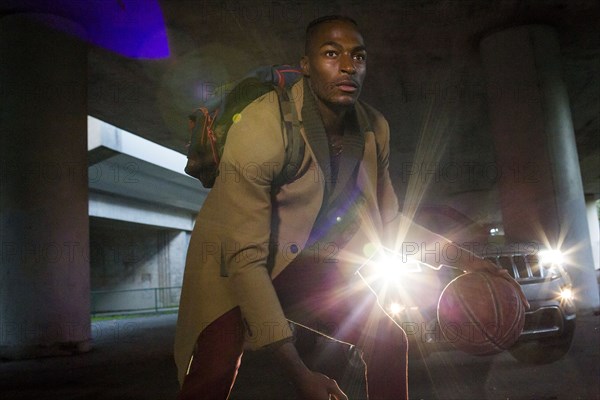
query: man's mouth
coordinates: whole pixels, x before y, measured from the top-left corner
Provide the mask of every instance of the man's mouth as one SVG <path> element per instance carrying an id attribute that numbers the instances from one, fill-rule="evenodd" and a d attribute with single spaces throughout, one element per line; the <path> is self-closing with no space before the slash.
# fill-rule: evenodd
<path id="1" fill-rule="evenodd" d="M 358 84 L 352 80 L 343 80 L 338 82 L 337 82 L 335 86 L 339 88 L 340 90 L 344 92 L 353 93 L 357 91 L 358 89 Z"/>

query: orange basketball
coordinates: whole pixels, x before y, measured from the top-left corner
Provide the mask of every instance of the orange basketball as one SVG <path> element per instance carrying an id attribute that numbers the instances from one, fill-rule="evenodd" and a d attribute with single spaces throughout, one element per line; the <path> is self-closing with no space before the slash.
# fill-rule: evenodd
<path id="1" fill-rule="evenodd" d="M 523 328 L 525 319 L 525 308 L 517 291 L 506 279 L 485 272 L 475 272 L 462 275 L 451 281 L 445 288 L 440 297 L 437 310 L 440 327 L 445 339 L 458 349 L 474 355 L 486 355 L 495 354 L 507 349 L 512 346 L 518 338 Z"/>

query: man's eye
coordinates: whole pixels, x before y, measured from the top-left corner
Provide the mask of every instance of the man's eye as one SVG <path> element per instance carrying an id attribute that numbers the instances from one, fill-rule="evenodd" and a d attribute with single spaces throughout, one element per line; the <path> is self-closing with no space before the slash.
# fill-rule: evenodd
<path id="1" fill-rule="evenodd" d="M 366 55 L 364 54 L 355 54 L 353 58 L 358 61 L 365 61 L 366 59 Z"/>
<path id="2" fill-rule="evenodd" d="M 332 50 L 329 50 L 325 52 L 325 55 L 328 57 L 335 57 L 337 54 L 337 52 Z"/>

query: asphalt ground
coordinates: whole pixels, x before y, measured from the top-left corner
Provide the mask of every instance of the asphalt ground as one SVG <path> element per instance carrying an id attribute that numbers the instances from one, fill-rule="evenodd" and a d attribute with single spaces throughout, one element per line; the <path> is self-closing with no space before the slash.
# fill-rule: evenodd
<path id="1" fill-rule="evenodd" d="M 146 317 L 109 320 L 93 323 L 94 347 L 89 353 L 72 356 L 0 362 L 0 400 L 65 400 L 86 399 L 161 400 L 174 399 L 178 389 L 175 367 L 172 358 L 172 347 L 175 328 L 176 313 Z M 579 316 L 574 342 L 570 352 L 564 359 L 548 365 L 534 366 L 519 363 L 506 352 L 495 356 L 475 357 L 454 350 L 435 353 L 422 360 L 412 360 L 409 365 L 409 388 L 411 399 L 472 400 L 600 400 L 600 315 Z M 278 400 L 296 398 L 293 389 L 267 354 L 246 352 L 232 395 L 232 400 Z"/>

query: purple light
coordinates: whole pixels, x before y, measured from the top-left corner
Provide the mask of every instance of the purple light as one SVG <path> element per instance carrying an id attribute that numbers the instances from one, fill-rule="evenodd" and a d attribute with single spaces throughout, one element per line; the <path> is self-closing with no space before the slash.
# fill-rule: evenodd
<path id="1" fill-rule="evenodd" d="M 169 53 L 167 37 L 163 15 L 157 0 L 17 0 L 12 0 L 2 7 L 12 12 L 39 13 L 43 15 L 36 15 L 37 19 L 56 29 L 78 37 L 92 44 L 108 49 L 124 56 L 136 58 L 159 58 L 168 57 Z M 84 32 L 70 24 L 60 23 L 60 18 L 65 18 L 81 26 Z"/>

